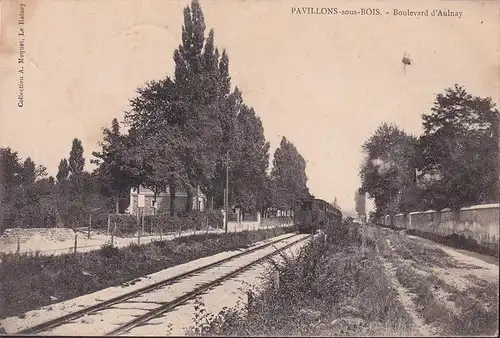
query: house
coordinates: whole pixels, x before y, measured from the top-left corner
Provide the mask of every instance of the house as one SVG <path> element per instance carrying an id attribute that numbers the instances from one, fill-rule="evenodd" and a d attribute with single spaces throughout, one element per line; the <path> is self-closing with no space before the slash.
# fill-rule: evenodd
<path id="1" fill-rule="evenodd" d="M 150 189 L 141 186 L 138 188 L 132 188 L 130 192 L 130 203 L 126 213 L 134 215 L 138 210 L 138 203 L 141 198 L 144 202 L 144 215 L 154 215 L 154 209 L 155 199 L 154 192 Z M 170 204 L 171 198 L 169 189 L 168 187 L 156 195 L 156 213 L 168 213 L 170 210 Z M 194 193 L 191 201 L 193 210 L 198 210 L 202 211 L 206 208 L 207 200 L 205 195 L 198 188 Z M 186 191 L 180 189 L 175 192 L 175 211 L 184 211 L 188 197 Z"/>
<path id="2" fill-rule="evenodd" d="M 428 169 L 426 172 L 415 169 L 415 173 L 416 183 L 418 187 L 422 188 L 428 185 L 441 180 L 442 178 L 439 169 L 435 168 L 433 169 Z"/>

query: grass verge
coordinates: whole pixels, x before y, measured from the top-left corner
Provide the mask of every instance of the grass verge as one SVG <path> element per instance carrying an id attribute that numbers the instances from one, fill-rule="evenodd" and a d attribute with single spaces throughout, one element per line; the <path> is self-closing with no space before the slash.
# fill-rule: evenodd
<path id="1" fill-rule="evenodd" d="M 117 248 L 107 244 L 99 250 L 83 253 L 45 256 L 38 253 L 31 254 L 0 254 L 0 318 L 17 315 L 41 307 L 73 298 L 109 287 L 119 285 L 145 275 L 149 274 L 193 260 L 230 250 L 244 248 L 252 243 L 293 231 L 293 228 L 275 228 L 268 230 L 247 231 L 225 234 L 200 234 L 177 238 L 171 241 L 156 241 L 143 245 L 132 244 L 124 248 Z"/>

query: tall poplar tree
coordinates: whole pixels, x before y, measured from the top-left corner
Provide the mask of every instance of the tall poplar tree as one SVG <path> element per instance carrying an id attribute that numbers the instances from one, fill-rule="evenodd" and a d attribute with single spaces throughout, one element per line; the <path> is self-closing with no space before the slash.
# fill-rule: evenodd
<path id="1" fill-rule="evenodd" d="M 78 138 L 73 139 L 68 163 L 70 172 L 72 176 L 79 176 L 83 173 L 85 161 L 84 156 L 83 158 L 84 151 L 82 143 Z"/>
<path id="2" fill-rule="evenodd" d="M 274 153 L 273 166 L 271 173 L 271 178 L 273 186 L 273 194 L 274 204 L 276 207 L 290 210 L 294 207 L 296 199 L 309 196 L 309 191 L 307 186 L 306 163 L 305 159 L 301 156 L 295 146 L 284 137 L 283 137 L 279 146 Z"/>

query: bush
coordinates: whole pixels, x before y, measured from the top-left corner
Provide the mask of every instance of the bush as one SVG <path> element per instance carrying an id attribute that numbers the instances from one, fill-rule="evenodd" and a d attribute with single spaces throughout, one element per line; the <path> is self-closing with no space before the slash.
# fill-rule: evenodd
<path id="1" fill-rule="evenodd" d="M 113 227 L 116 226 L 115 231 L 115 235 L 119 236 L 123 236 L 132 235 L 136 233 L 138 228 L 138 222 L 136 216 L 132 215 L 124 214 L 110 214 L 110 231 L 112 231 Z M 107 224 L 107 218 L 106 221 Z"/>
<path id="2" fill-rule="evenodd" d="M 341 246 L 356 244 L 361 244 L 360 225 L 353 223 L 353 219 L 349 217 L 338 224 L 330 224 L 325 230 L 326 237 L 329 243 Z"/>
<path id="3" fill-rule="evenodd" d="M 192 230 L 190 229 L 202 230 L 207 229 L 207 225 L 213 228 L 222 225 L 222 215 L 216 211 L 206 211 L 202 212 L 198 211 L 193 211 L 184 216 L 171 216 L 165 213 L 160 213 L 154 216 L 148 215 L 144 217 L 144 231 L 147 232 L 159 233 L 160 229 L 163 233 L 176 232 L 180 230 Z M 110 224 L 112 228 L 116 222 L 115 236 L 127 236 L 136 234 L 139 224 L 135 215 L 121 214 L 111 214 Z M 107 222 L 107 214 L 106 216 L 106 224 Z"/>

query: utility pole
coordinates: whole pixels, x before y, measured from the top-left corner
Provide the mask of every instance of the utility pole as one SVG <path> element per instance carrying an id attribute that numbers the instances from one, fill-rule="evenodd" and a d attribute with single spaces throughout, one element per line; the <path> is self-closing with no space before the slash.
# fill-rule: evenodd
<path id="1" fill-rule="evenodd" d="M 225 199 L 225 223 L 224 225 L 225 229 L 225 233 L 229 232 L 228 231 L 228 185 L 229 187 L 228 177 L 229 169 L 228 171 L 229 157 L 229 149 L 226 154 L 226 180 Z"/>
<path id="2" fill-rule="evenodd" d="M 90 210 L 89 220 L 88 229 L 88 237 L 90 240 L 90 235 L 92 220 L 92 210 Z"/>

